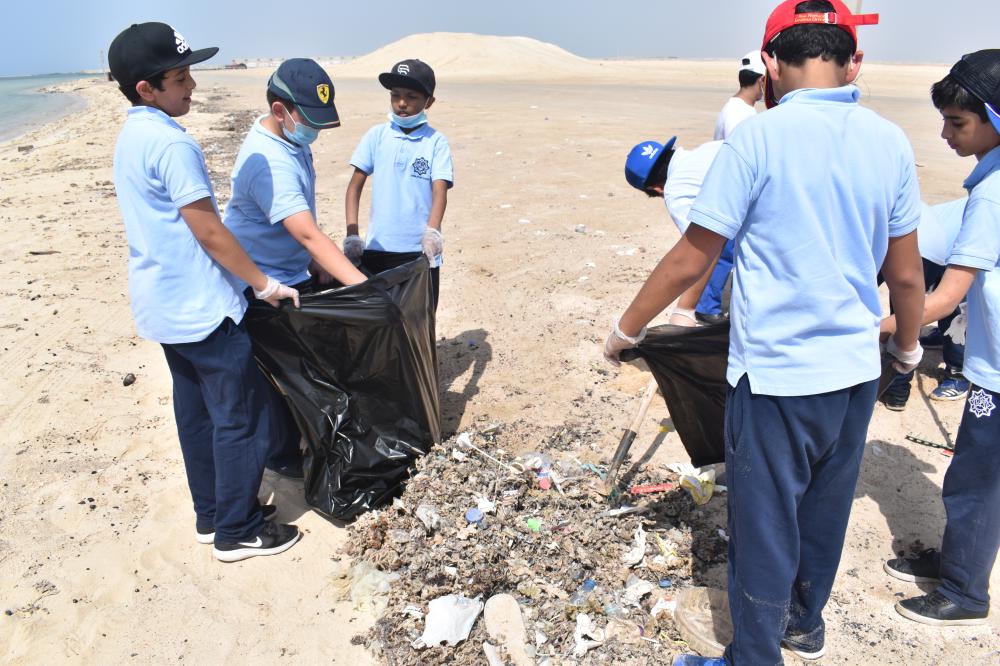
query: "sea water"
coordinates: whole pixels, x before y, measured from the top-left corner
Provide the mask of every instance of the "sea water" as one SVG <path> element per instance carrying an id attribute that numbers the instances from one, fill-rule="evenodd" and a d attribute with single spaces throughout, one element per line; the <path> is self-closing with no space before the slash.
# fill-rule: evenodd
<path id="1" fill-rule="evenodd" d="M 67 82 L 92 77 L 84 74 L 55 74 L 21 77 L 0 77 L 0 141 L 6 141 L 32 129 L 83 108 L 85 103 L 82 97 L 73 94 L 40 92 L 42 88 Z"/>

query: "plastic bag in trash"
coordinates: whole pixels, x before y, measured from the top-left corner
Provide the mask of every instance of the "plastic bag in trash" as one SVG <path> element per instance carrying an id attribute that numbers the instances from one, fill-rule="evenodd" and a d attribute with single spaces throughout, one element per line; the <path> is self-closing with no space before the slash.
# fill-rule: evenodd
<path id="1" fill-rule="evenodd" d="M 439 645 L 443 642 L 453 647 L 467 638 L 484 606 L 479 597 L 472 599 L 453 594 L 437 598 L 430 601 L 423 634 L 411 644 L 418 649 Z"/>
<path id="2" fill-rule="evenodd" d="M 301 294 L 301 307 L 272 307 L 259 301 L 249 307 L 246 319 L 258 363 L 284 396 L 307 445 L 304 462 L 306 502 L 322 513 L 345 521 L 386 502 L 399 493 L 413 462 L 441 438 L 435 339 L 435 315 L 427 260 L 417 252 L 411 262 L 382 272 L 362 284 Z"/>
<path id="3" fill-rule="evenodd" d="M 658 326 L 649 329 L 645 338 L 636 349 L 623 351 L 622 359 L 627 361 L 640 358 L 646 361 L 662 393 L 674 426 L 693 464 L 699 467 L 724 461 L 724 411 L 728 384 L 726 379 L 729 345 L 729 322 L 701 327 Z"/>
<path id="4" fill-rule="evenodd" d="M 385 612 L 388 604 L 388 594 L 391 584 L 399 580 L 399 574 L 382 572 L 369 562 L 361 561 L 353 565 L 349 570 L 345 568 L 335 575 L 335 584 L 340 591 L 342 597 L 349 597 L 352 603 L 353 608 L 379 616 Z"/>

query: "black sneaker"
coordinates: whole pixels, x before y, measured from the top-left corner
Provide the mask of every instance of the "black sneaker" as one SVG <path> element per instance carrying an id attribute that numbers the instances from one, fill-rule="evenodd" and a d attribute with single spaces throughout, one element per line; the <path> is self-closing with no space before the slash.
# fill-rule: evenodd
<path id="1" fill-rule="evenodd" d="M 967 625 L 978 625 L 987 623 L 988 611 L 975 612 L 961 607 L 937 591 L 925 595 L 901 601 L 894 605 L 898 613 L 908 619 L 924 624 L 938 626 Z"/>
<path id="2" fill-rule="evenodd" d="M 901 557 L 890 560 L 884 563 L 883 568 L 886 573 L 898 579 L 910 582 L 923 583 L 940 583 L 939 575 L 940 567 L 940 555 L 934 548 L 927 548 L 914 557 L 906 558 Z"/>
<path id="3" fill-rule="evenodd" d="M 726 314 L 711 314 L 696 312 L 695 315 L 697 321 L 703 324 L 708 325 L 720 324 L 729 320 L 729 316 Z"/>
<path id="4" fill-rule="evenodd" d="M 804 660 L 817 660 L 823 657 L 825 653 L 825 626 L 822 622 L 817 628 L 809 632 L 801 633 L 791 629 L 786 630 L 780 645 Z"/>
<path id="5" fill-rule="evenodd" d="M 301 534 L 296 526 L 292 525 L 270 522 L 266 522 L 261 532 L 251 540 L 235 543 L 215 542 L 213 553 L 216 559 L 225 562 L 235 562 L 257 556 L 275 555 L 285 551 L 292 547 L 300 538 Z"/>
<path id="6" fill-rule="evenodd" d="M 215 532 L 214 526 L 209 526 L 205 527 L 196 525 L 196 539 L 198 543 L 205 544 L 214 544 Z M 273 505 L 262 505 L 261 510 L 265 521 L 273 520 L 277 513 L 277 507 Z"/>

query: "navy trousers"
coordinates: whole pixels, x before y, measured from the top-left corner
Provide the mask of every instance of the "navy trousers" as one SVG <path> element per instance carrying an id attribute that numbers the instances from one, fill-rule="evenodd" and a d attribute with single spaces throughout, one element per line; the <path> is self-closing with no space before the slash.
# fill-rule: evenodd
<path id="1" fill-rule="evenodd" d="M 227 318 L 204 340 L 199 342 L 162 345 L 172 375 L 174 411 L 189 486 L 199 526 L 214 527 L 217 541 L 235 542 L 254 538 L 263 527 L 263 519 L 257 498 L 268 450 L 270 429 L 266 393 L 269 389 L 253 358 L 250 340 L 244 325 Z"/>
<path id="2" fill-rule="evenodd" d="M 734 242 L 730 239 L 725 245 L 719 259 L 705 288 L 695 308 L 696 312 L 704 314 L 721 314 L 724 288 L 733 267 L 733 260 Z"/>
<path id="3" fill-rule="evenodd" d="M 735 637 L 724 653 L 728 665 L 767 666 L 783 663 L 779 645 L 787 626 L 797 633 L 812 631 L 822 624 L 822 612 L 830 594 L 841 554 L 868 428 L 876 397 L 877 380 L 829 393 L 805 396 L 781 397 L 752 394 L 745 374 L 735 388 L 730 388 L 727 400 L 725 431 L 728 496 L 729 547 L 728 592 Z"/>
<path id="4" fill-rule="evenodd" d="M 989 610 L 989 581 L 1000 543 L 1000 409 L 1000 394 L 972 385 L 957 437 L 954 456 L 944 479 L 943 496 L 947 517 L 941 553 L 941 593 L 963 608 L 980 612 Z"/>

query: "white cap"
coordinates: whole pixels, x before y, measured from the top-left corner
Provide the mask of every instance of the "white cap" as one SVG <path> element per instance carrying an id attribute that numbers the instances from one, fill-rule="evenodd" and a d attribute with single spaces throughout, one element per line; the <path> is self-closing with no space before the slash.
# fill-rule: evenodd
<path id="1" fill-rule="evenodd" d="M 763 76 L 766 72 L 764 64 L 759 50 L 755 50 L 747 53 L 740 61 L 740 63 L 738 71 L 750 71 Z"/>

